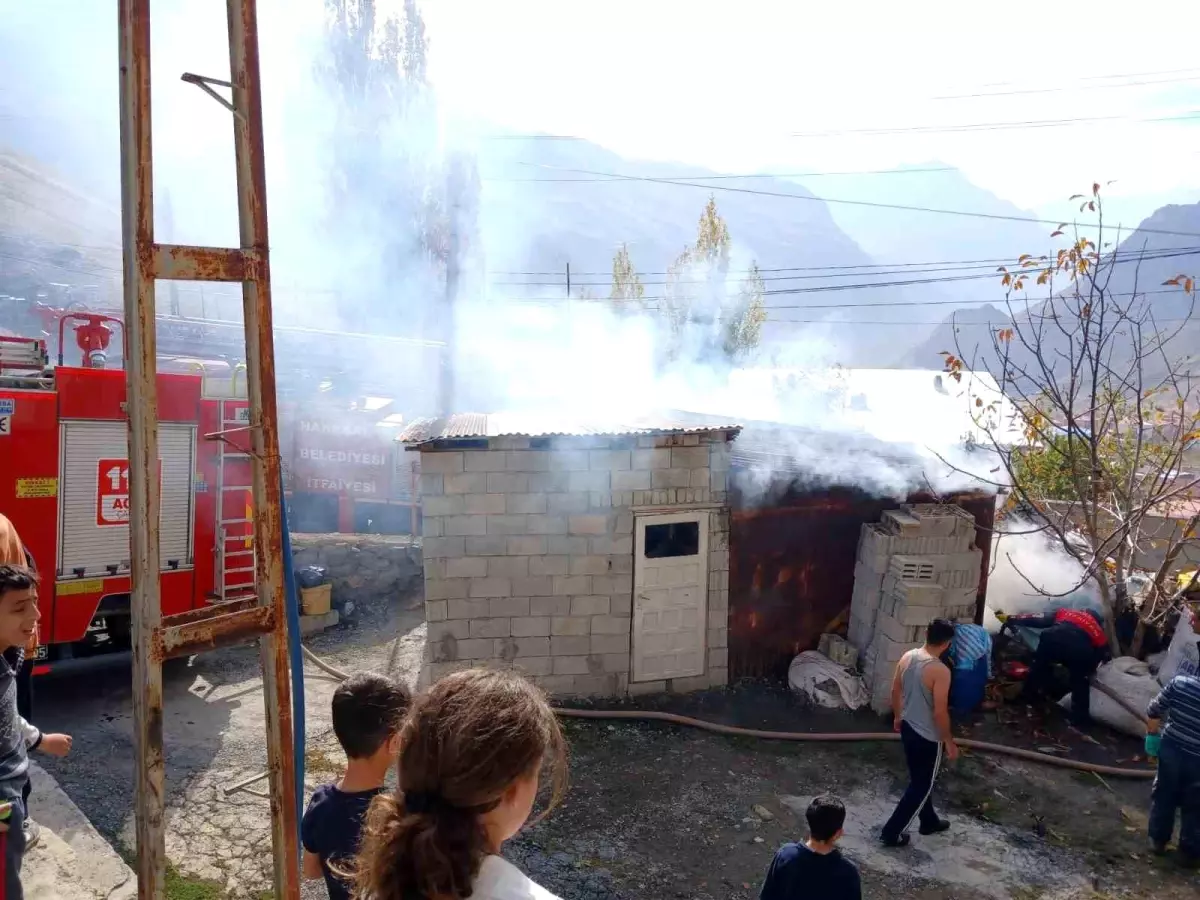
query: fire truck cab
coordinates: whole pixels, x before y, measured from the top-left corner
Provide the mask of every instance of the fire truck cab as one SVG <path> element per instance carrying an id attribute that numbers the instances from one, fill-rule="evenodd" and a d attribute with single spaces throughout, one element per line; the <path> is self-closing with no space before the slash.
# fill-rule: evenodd
<path id="1" fill-rule="evenodd" d="M 87 314 L 74 316 L 76 342 L 83 355 L 79 366 L 50 365 L 44 339 L 0 336 L 0 509 L 14 524 L 40 572 L 41 626 L 34 675 L 84 669 L 116 661 L 131 652 L 128 448 L 128 425 L 125 372 L 104 365 L 111 330 L 120 320 Z M 159 445 L 161 606 L 164 617 L 254 594 L 254 557 L 248 405 L 237 396 L 211 396 L 202 370 L 192 374 L 157 374 Z M 236 380 L 221 386 L 230 394 L 237 394 Z"/>

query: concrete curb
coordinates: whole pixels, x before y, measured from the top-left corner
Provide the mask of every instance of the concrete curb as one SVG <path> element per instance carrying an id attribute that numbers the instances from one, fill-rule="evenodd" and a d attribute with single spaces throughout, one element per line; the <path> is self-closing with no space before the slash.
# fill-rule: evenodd
<path id="1" fill-rule="evenodd" d="M 113 848 L 96 830 L 50 775 L 31 761 L 30 768 L 32 791 L 30 802 L 32 817 L 41 826 L 40 841 L 27 852 L 23 864 L 22 879 L 26 900 L 128 900 L 137 896 L 136 876 Z"/>

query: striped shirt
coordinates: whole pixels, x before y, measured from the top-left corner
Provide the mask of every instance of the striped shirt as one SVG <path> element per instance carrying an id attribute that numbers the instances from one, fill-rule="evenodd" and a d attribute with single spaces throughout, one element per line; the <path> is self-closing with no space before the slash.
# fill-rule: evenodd
<path id="1" fill-rule="evenodd" d="M 956 625 L 951 649 L 956 669 L 973 669 L 981 658 L 986 657 L 988 661 L 988 675 L 991 676 L 991 658 L 992 640 L 985 628 L 973 624 Z"/>
<path id="2" fill-rule="evenodd" d="M 1147 709 L 1147 717 L 1154 719 L 1167 719 L 1161 733 L 1163 741 L 1169 741 L 1193 756 L 1200 757 L 1200 677 L 1192 675 L 1176 675 L 1150 704 Z"/>

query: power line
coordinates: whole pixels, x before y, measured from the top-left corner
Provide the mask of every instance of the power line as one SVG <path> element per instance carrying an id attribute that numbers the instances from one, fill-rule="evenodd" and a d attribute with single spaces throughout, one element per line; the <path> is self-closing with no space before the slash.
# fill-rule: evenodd
<path id="1" fill-rule="evenodd" d="M 1014 265 L 1017 261 L 1011 256 L 968 260 L 945 260 L 910 262 L 883 262 L 850 264 L 835 266 L 808 266 L 761 268 L 757 270 L 762 273 L 799 271 L 804 272 L 813 272 L 912 267 L 943 266 L 973 266 L 977 264 L 1002 264 Z M 495 270 L 490 274 L 512 276 L 561 276 L 563 271 L 517 271 Z M 1150 253 L 1178 252 L 1183 255 L 1200 251 L 1200 246 L 1160 248 Z M 572 273 L 585 277 L 611 276 L 611 271 Z M 672 273 L 666 271 L 650 272 L 638 272 L 637 275 L 667 275 Z M 748 274 L 750 270 L 730 270 L 730 274 Z M 887 274 L 865 271 L 863 275 L 880 274 Z M 553 285 L 560 285 L 562 281 L 555 281 Z"/>
<path id="2" fill-rule="evenodd" d="M 994 260 L 983 263 L 948 264 L 942 267 L 932 263 L 929 268 L 907 268 L 872 271 L 860 271 L 858 266 L 852 271 L 825 271 L 822 266 L 820 274 L 764 275 L 760 279 L 765 282 L 797 280 L 898 275 L 927 274 L 945 272 L 958 273 L 987 268 L 985 277 L 995 274 Z M 1200 247 L 1164 249 L 1134 256 L 1118 257 L 1111 260 L 1111 264 L 1124 264 L 1200 254 Z M 554 281 L 514 281 L 494 280 L 489 283 L 496 286 L 525 287 L 533 286 L 560 287 L 564 283 L 561 278 Z M 571 285 L 583 287 L 609 287 L 613 281 L 579 281 L 572 279 Z M 674 283 L 668 280 L 643 280 L 639 278 L 639 283 L 644 286 L 659 286 Z M 760 269 L 759 272 L 785 271 L 805 271 L 802 266 L 795 269 Z M 751 270 L 740 270 L 725 273 L 731 275 L 748 275 Z M 1002 261 L 1014 266 L 1017 262 L 1010 258 Z M 1046 265 L 1051 265 L 1052 261 L 1045 258 Z M 592 273 L 599 276 L 607 273 Z M 921 264 L 906 264 L 912 266 Z"/>
<path id="3" fill-rule="evenodd" d="M 1132 117 L 1119 115 L 1082 117 L 1042 120 L 1029 120 L 1012 122 L 980 123 L 953 125 L 926 125 L 883 128 L 851 129 L 792 133 L 791 137 L 804 138 L 818 138 L 852 136 L 875 136 L 917 133 L 921 134 L 978 132 L 1066 127 L 1103 122 L 1125 121 L 1148 122 L 1170 122 L 1200 119 L 1200 110 L 1190 110 L 1183 114 L 1157 117 Z"/>
<path id="4" fill-rule="evenodd" d="M 721 191 L 821 203 L 834 203 L 882 209 L 888 209 L 1000 221 L 1007 221 L 1058 226 L 1063 225 L 1062 221 L 994 213 L 975 212 L 841 198 L 822 197 L 723 185 L 706 185 L 683 180 L 645 176 L 622 175 L 583 169 L 563 168 L 533 163 L 521 163 L 529 166 L 573 173 L 601 176 L 615 179 L 700 188 L 712 191 Z M 1200 233 L 1138 227 L 1137 231 L 1144 234 L 1200 238 Z"/>
<path id="5" fill-rule="evenodd" d="M 934 100 L 949 100 L 1056 93 L 1083 90 L 1107 89 L 1133 87 L 1176 84 L 1200 80 L 1200 75 L 1193 74 L 1186 77 L 1127 81 L 1097 84 L 1079 84 L 1040 88 L 1028 88 L 1000 91 L 984 91 L 972 93 L 945 95 L 933 97 Z M 1181 70 L 1181 72 L 1195 73 L 1200 71 L 1195 69 Z"/>
<path id="6" fill-rule="evenodd" d="M 942 319 L 940 323 L 933 320 L 924 320 L 917 322 L 907 318 L 902 322 L 888 321 L 881 319 L 776 319 L 768 318 L 767 323 L 774 325 L 889 325 L 895 328 L 910 328 L 914 325 L 953 325 L 955 329 L 984 327 L 989 328 L 996 325 L 1013 325 L 1012 319 L 1005 318 L 995 320 L 987 319 L 982 322 L 955 322 L 949 319 Z M 1154 322 L 1163 323 L 1200 322 L 1200 318 L 1192 317 L 1185 318 L 1154 319 Z"/>
<path id="7" fill-rule="evenodd" d="M 772 179 L 880 175 L 901 175 L 953 171 L 957 168 L 952 166 L 938 166 L 936 167 L 916 167 L 904 169 L 894 169 L 824 172 L 820 171 L 781 173 L 758 173 L 672 176 L 694 181 L 734 180 L 768 178 Z M 605 183 L 620 179 L 606 177 L 598 178 L 508 178 L 487 177 L 480 180 L 487 182 L 516 183 Z"/>
<path id="8" fill-rule="evenodd" d="M 899 308 L 925 306 L 952 306 L 968 309 L 990 305 L 991 301 L 977 301 L 973 303 L 959 299 L 881 301 L 799 305 L 771 304 L 766 306 L 767 311 L 787 310 L 878 308 Z M 923 281 L 899 283 L 844 285 L 772 290 L 764 292 L 767 296 L 822 292 L 897 286 L 901 284 L 922 284 L 941 283 L 937 278 Z M 524 298 L 504 297 L 495 299 L 501 302 L 517 304 L 561 306 L 569 302 L 566 297 Z M 651 311 L 661 308 L 650 304 L 671 302 L 672 298 L 660 296 L 617 301 L 629 307 L 641 307 Z M 1179 288 L 1128 292 L 1106 292 L 1107 297 L 1129 297 L 1162 294 L 1182 294 Z M 608 298 L 594 298 L 594 302 L 609 303 Z M 579 298 L 570 298 L 570 302 L 588 302 Z M 976 278 L 984 276 L 966 276 L 970 278 Z"/>
<path id="9" fill-rule="evenodd" d="M 910 134 L 964 133 L 1068 127 L 1108 122 L 1130 122 L 1157 123 L 1187 121 L 1200 119 L 1200 110 L 1188 110 L 1178 114 L 1155 116 L 1135 116 L 1117 115 L 1078 117 L 1038 120 L 1026 120 L 948 125 L 927 125 L 884 127 L 857 129 L 835 129 L 807 132 L 793 132 L 784 136 L 803 139 Z M 589 142 L 588 138 L 579 135 L 537 134 L 523 134 L 481 136 L 482 140 L 507 140 L 568 141 Z"/>

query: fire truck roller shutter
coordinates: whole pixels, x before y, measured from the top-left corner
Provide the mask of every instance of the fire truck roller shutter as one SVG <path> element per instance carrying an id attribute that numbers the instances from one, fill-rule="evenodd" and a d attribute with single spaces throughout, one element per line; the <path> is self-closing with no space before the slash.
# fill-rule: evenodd
<path id="1" fill-rule="evenodd" d="M 59 577 L 72 578 L 80 568 L 89 577 L 104 576 L 114 564 L 122 574 L 129 571 L 129 525 L 121 520 L 122 510 L 128 510 L 127 424 L 123 421 L 97 421 L 67 420 L 62 423 L 60 494 L 60 532 Z M 161 467 L 160 566 L 166 571 L 170 560 L 177 560 L 180 569 L 193 565 L 193 501 L 196 431 L 195 424 L 163 422 L 159 424 L 159 444 Z"/>

